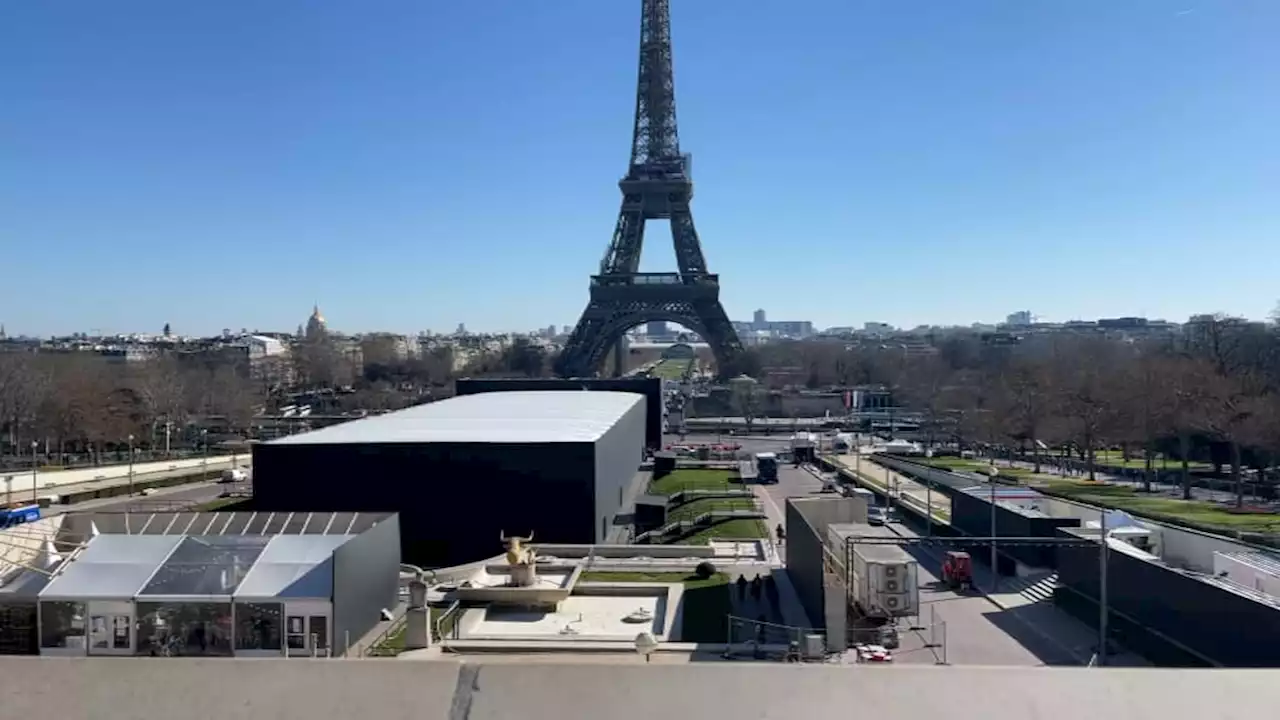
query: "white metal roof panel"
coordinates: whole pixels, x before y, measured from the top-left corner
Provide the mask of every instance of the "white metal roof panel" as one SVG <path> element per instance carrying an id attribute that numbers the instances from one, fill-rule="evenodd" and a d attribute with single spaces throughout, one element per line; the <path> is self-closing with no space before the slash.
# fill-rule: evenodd
<path id="1" fill-rule="evenodd" d="M 483 393 L 461 396 L 271 441 L 268 445 L 395 443 L 564 443 L 596 441 L 632 408 L 645 402 L 644 396 L 635 392 L 585 391 L 518 391 Z"/>
<path id="2" fill-rule="evenodd" d="M 182 540 L 183 536 L 161 535 L 111 535 L 103 534 L 93 538 L 83 552 L 68 563 L 65 568 L 40 594 L 41 599 L 132 599 Z"/>
<path id="3" fill-rule="evenodd" d="M 264 598 L 283 597 L 317 599 L 327 599 L 332 596 L 333 582 L 332 554 L 353 536 L 335 535 L 281 535 L 273 538 L 235 592 L 236 598 Z"/>

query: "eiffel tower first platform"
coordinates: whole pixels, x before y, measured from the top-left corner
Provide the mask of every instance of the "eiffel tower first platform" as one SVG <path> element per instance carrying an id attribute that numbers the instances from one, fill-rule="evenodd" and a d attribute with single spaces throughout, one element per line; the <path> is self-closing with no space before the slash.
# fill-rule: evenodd
<path id="1" fill-rule="evenodd" d="M 672 321 L 695 331 L 711 346 L 721 377 L 734 373 L 743 354 L 742 345 L 720 302 L 718 276 L 709 273 L 689 206 L 693 193 L 689 157 L 681 154 L 676 121 L 669 0 L 642 0 L 639 76 L 629 172 L 619 183 L 623 198 L 615 232 L 597 275 L 591 277 L 589 302 L 556 363 L 556 372 L 563 377 L 591 377 L 598 372 L 606 356 L 628 329 L 652 321 Z M 638 273 L 646 221 L 650 219 L 669 219 L 679 272 L 672 273 Z"/>

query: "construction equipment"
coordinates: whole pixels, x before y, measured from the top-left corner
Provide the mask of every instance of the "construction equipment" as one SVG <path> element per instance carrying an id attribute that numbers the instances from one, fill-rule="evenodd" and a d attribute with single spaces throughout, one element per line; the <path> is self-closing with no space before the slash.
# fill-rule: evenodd
<path id="1" fill-rule="evenodd" d="M 942 578 L 945 584 L 955 590 L 968 590 L 973 588 L 972 560 L 969 553 L 962 551 L 947 551 L 942 567 Z"/>

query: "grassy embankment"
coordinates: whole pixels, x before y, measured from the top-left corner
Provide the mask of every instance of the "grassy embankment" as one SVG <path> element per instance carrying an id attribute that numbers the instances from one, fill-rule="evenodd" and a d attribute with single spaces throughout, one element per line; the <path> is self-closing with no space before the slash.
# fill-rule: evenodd
<path id="1" fill-rule="evenodd" d="M 1216 503 L 1182 499 L 1140 492 L 1135 486 L 1057 477 L 1047 473 L 1036 474 L 1025 468 L 1009 468 L 997 463 L 1000 478 L 1030 486 L 1050 495 L 1129 512 L 1134 515 L 1210 532 L 1234 536 L 1239 533 L 1280 534 L 1280 516 L 1274 513 L 1238 512 Z M 988 466 L 988 461 L 943 457 L 923 460 L 931 466 L 954 471 L 981 472 Z"/>
<path id="2" fill-rule="evenodd" d="M 713 469 L 681 468 L 668 475 L 651 482 L 649 490 L 652 494 L 669 495 L 688 490 L 742 490 L 745 486 L 735 481 L 735 474 L 730 470 Z M 731 519 L 702 529 L 679 540 L 679 544 L 706 544 L 712 540 L 727 540 L 768 538 L 768 531 L 764 523 L 757 519 Z M 686 520 L 713 509 L 754 509 L 754 500 L 743 498 L 739 499 L 713 498 L 693 501 L 674 509 L 668 518 L 672 520 Z"/>

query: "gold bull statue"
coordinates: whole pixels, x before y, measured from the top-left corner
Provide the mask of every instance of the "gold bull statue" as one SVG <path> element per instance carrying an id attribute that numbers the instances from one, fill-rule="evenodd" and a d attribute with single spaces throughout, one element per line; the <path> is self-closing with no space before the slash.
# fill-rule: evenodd
<path id="1" fill-rule="evenodd" d="M 506 537 L 505 532 L 500 531 L 500 541 L 504 543 L 507 549 L 506 554 L 506 560 L 511 566 L 533 564 L 535 560 L 535 553 L 533 549 L 523 546 L 527 543 L 532 542 L 534 536 L 532 530 L 527 537 L 515 536 Z"/>

